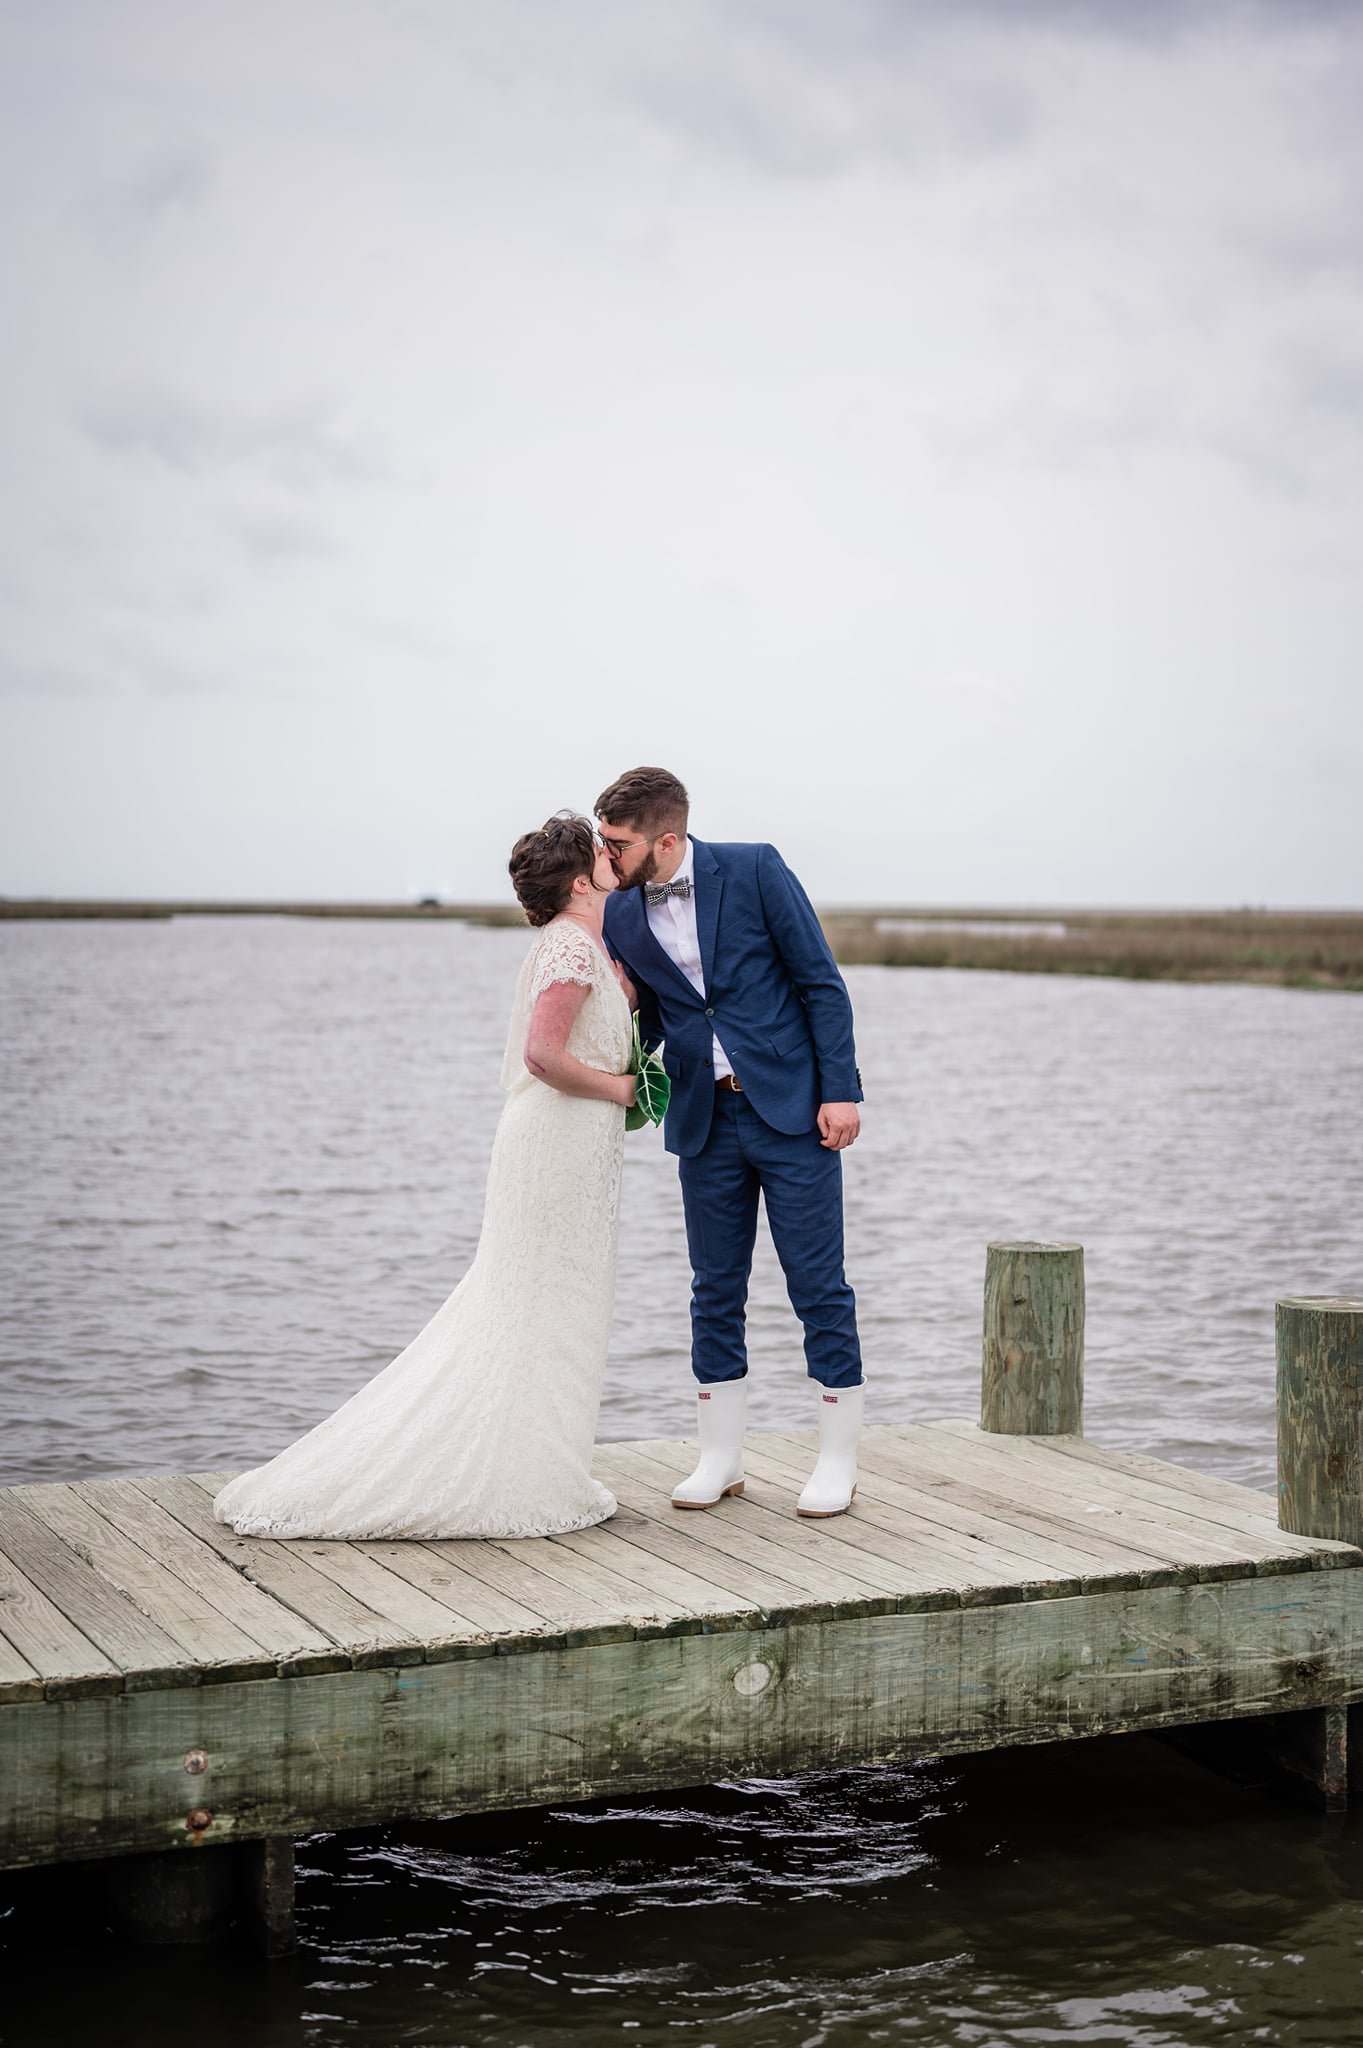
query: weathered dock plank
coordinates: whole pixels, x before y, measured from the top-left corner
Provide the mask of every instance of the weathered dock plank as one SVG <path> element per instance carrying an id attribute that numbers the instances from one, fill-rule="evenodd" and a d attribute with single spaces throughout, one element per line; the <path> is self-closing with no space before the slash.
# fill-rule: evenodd
<path id="1" fill-rule="evenodd" d="M 469 1635 L 471 1625 L 463 1614 L 429 1590 L 414 1585 L 406 1576 L 392 1569 L 383 1545 L 363 1546 L 350 1543 L 291 1538 L 272 1540 L 271 1548 L 302 1563 L 350 1595 L 379 1619 L 379 1629 L 371 1629 L 369 1648 L 434 1643 Z M 191 1482 L 201 1488 L 209 1508 L 221 1481 L 194 1474 Z"/>
<path id="2" fill-rule="evenodd" d="M 300 1666 L 341 1668 L 386 1657 L 395 1663 L 420 1660 L 420 1644 L 392 1627 L 386 1619 L 281 1544 L 239 1537 L 229 1528 L 213 1520 L 208 1492 L 194 1477 L 173 1477 L 139 1481 L 152 1500 L 239 1570 L 252 1583 L 295 1612 L 319 1634 L 337 1647 L 331 1652 L 308 1652 L 294 1662 Z"/>
<path id="3" fill-rule="evenodd" d="M 698 1574 L 691 1557 L 685 1566 L 664 1554 L 643 1548 L 630 1540 L 630 1525 L 643 1520 L 634 1510 L 621 1509 L 610 1525 L 591 1530 L 562 1533 L 551 1539 L 554 1545 L 584 1558 L 601 1557 L 625 1579 L 639 1586 L 641 1592 L 655 1588 L 678 1602 L 683 1613 L 695 1618 L 699 1625 L 755 1625 L 761 1618 L 759 1609 L 747 1608 L 730 1592 Z"/>
<path id="4" fill-rule="evenodd" d="M 200 1670 L 168 1631 L 146 1616 L 126 1595 L 103 1579 L 85 1558 L 69 1548 L 21 1498 L 22 1490 L 0 1491 L 0 1555 L 86 1636 L 119 1672 L 124 1690 L 140 1685 L 161 1686 L 193 1685 L 199 1683 Z"/>
<path id="5" fill-rule="evenodd" d="M 1132 1589 L 1121 1594 L 930 1611 L 533 1651 L 522 1655 L 138 1694 L 5 1708 L 6 1789 L 0 1800 L 0 1842 L 8 1863 L 176 1846 L 189 1840 L 189 1807 L 210 1811 L 212 1841 L 667 1787 L 746 1773 L 858 1764 L 1344 1702 L 1363 1694 L 1363 1611 L 1346 1571 L 1274 1585 L 1255 1580 Z M 186 1778 L 184 1758 L 195 1751 L 208 1759 L 203 1776 Z"/>
<path id="6" fill-rule="evenodd" d="M 1154 1480 L 1136 1467 L 1154 1465 L 1152 1460 L 1116 1461 L 1080 1439 L 1058 1438 L 1016 1438 L 1006 1485 L 1021 1486 L 1024 1472 L 1033 1478 L 1049 1503 L 1058 1496 L 1071 1516 L 1099 1513 L 1121 1517 L 1159 1531 L 1185 1532 L 1222 1554 L 1227 1550 L 1277 1569 L 1291 1569 L 1294 1557 L 1306 1568 L 1328 1568 L 1333 1558 L 1348 1557 L 1351 1545 L 1297 1535 L 1277 1527 L 1272 1518 L 1272 1503 L 1239 1488 L 1225 1495 L 1204 1495 L 1197 1483 L 1201 1475 L 1189 1473 L 1190 1486 L 1176 1479 Z M 977 1456 L 990 1454 L 990 1440 L 967 1424 L 949 1423 L 936 1428 L 937 1438 L 950 1437 Z M 1177 1468 L 1155 1466 L 1154 1472 L 1177 1473 Z"/>
<path id="7" fill-rule="evenodd" d="M 682 1515 L 672 1508 L 668 1488 L 661 1483 L 659 1469 L 647 1458 L 636 1455 L 633 1444 L 614 1443 L 598 1447 L 593 1469 L 637 1520 L 631 1526 L 632 1541 L 673 1539 L 697 1559 L 697 1569 L 738 1582 L 746 1575 L 750 1585 L 764 1589 L 747 1597 L 755 1600 L 759 1618 L 832 1612 L 832 1608 L 801 1571 L 795 1555 L 785 1556 L 751 1529 L 736 1532 L 712 1520 L 713 1512 Z M 676 1455 L 686 1455 L 679 1443 Z"/>
<path id="8" fill-rule="evenodd" d="M 739 1557 L 722 1541 L 708 1549 L 686 1525 L 687 1521 L 648 1489 L 640 1489 L 634 1497 L 651 1505 L 651 1514 L 629 1504 L 627 1487 L 624 1478 L 614 1489 L 621 1499 L 621 1514 L 610 1525 L 626 1542 L 655 1559 L 679 1564 L 713 1584 L 727 1604 L 724 1610 L 728 1626 L 755 1626 L 791 1610 L 793 1602 L 801 1611 L 810 1604 L 791 1583 Z M 604 1480 L 620 1478 L 619 1466 L 610 1460 L 617 1446 L 598 1447 L 597 1470 Z"/>
<path id="9" fill-rule="evenodd" d="M 1009 1599 L 1061 1597 L 1082 1590 L 1099 1591 L 1140 1582 L 1129 1560 L 1106 1569 L 1089 1554 L 1047 1535 L 1020 1529 L 997 1514 L 964 1506 L 863 1460 L 853 1518 L 859 1526 L 866 1523 L 902 1532 L 915 1550 L 925 1555 L 941 1554 L 949 1582 L 957 1587 L 961 1604 L 995 1604 Z M 791 1476 L 809 1469 L 814 1445 L 793 1434 L 775 1441 L 770 1455 L 780 1456 Z M 871 1444 L 866 1459 L 875 1454 Z"/>
<path id="10" fill-rule="evenodd" d="M 1241 1513 L 1229 1505 L 1244 1489 L 1212 1501 L 1213 1521 L 1187 1512 L 1178 1493 L 1067 1438 L 987 1437 L 968 1425 L 934 1424 L 866 1431 L 861 1490 L 853 1513 L 818 1526 L 794 1520 L 789 1506 L 807 1468 L 812 1446 L 799 1432 L 752 1438 L 750 1492 L 705 1515 L 678 1516 L 667 1493 L 689 1447 L 660 1441 L 599 1447 L 599 1466 L 623 1502 L 614 1522 L 567 1537 L 491 1543 L 325 1543 L 245 1539 L 212 1520 L 210 1500 L 224 1474 L 13 1489 L 0 1496 L 0 1529 L 11 1529 L 7 1639 L 20 1687 L 41 1676 L 50 1690 L 122 1689 L 143 1666 L 101 1648 L 95 1623 L 112 1611 L 120 1629 L 141 1625 L 132 1648 L 160 1647 L 170 1683 L 218 1683 L 239 1675 L 231 1660 L 248 1655 L 259 1677 L 420 1663 L 521 1647 L 579 1647 L 656 1632 L 684 1634 L 948 1606 L 1007 1604 L 1184 1582 L 1326 1570 L 1363 1561 L 1349 1545 L 1280 1532 L 1253 1504 Z M 65 1605 L 25 1574 L 16 1551 L 28 1557 Z"/>
<path id="11" fill-rule="evenodd" d="M 622 1503 L 612 1522 L 565 1536 L 524 1540 L 345 1543 L 241 1538 L 211 1517 L 221 1472 L 0 1491 L 0 1865 L 254 1842 L 249 1870 L 284 1869 L 294 1833 L 779 1772 L 1253 1716 L 1292 1740 L 1327 1793 L 1339 1781 L 1346 1710 L 1363 1699 L 1363 1549 L 1278 1528 L 1251 1492 L 1059 1435 L 1000 1434 L 950 1422 L 868 1429 L 852 1512 L 820 1523 L 797 1520 L 793 1506 L 814 1452 L 811 1432 L 751 1436 L 747 1492 L 703 1513 L 677 1514 L 669 1492 L 692 1447 L 664 1440 L 598 1446 L 597 1470 Z M 1052 1407 L 1056 1390 L 1039 1357 L 1037 1382 Z M 1080 1353 L 1068 1342 L 1061 1364 L 1073 1378 Z M 1011 1389 L 1010 1421 L 1028 1416 Z"/>
<path id="12" fill-rule="evenodd" d="M 76 1696 L 82 1693 L 122 1692 L 123 1672 L 110 1657 L 70 1622 L 62 1610 L 7 1557 L 0 1553 L 0 1620 L 6 1645 L 5 1680 L 0 1689 L 0 1700 L 32 1698 L 32 1684 L 36 1678 L 39 1696 Z"/>
<path id="13" fill-rule="evenodd" d="M 1027 1439 L 1020 1439 L 1023 1455 L 1009 1468 L 997 1447 L 1014 1439 L 971 1438 L 923 1430 L 910 1445 L 873 1444 L 867 1459 L 913 1479 L 935 1497 L 951 1499 L 970 1511 L 995 1515 L 1022 1530 L 1050 1536 L 1109 1570 L 1127 1564 L 1146 1575 L 1183 1574 L 1194 1577 L 1207 1565 L 1219 1576 L 1234 1575 L 1239 1565 L 1247 1575 L 1253 1569 L 1261 1550 L 1232 1530 L 1216 1533 L 1188 1521 L 1173 1503 L 1158 1521 L 1141 1515 L 1129 1499 L 1124 1509 L 1112 1495 L 1103 1502 L 1103 1519 L 1095 1520 L 1100 1503 L 1078 1500 L 1079 1484 L 1067 1493 L 1057 1481 L 1058 1466 L 1039 1467 L 1026 1457 Z"/>
<path id="14" fill-rule="evenodd" d="M 211 1516 L 223 1472 L 0 1489 L 0 1867 L 112 1857 L 131 1926 L 153 1933 L 244 1911 L 275 1953 L 290 1942 L 291 1838 L 300 1833 L 682 1785 L 1137 1730 L 1183 1732 L 1239 1720 L 1244 1743 L 1330 1810 L 1342 1806 L 1363 1733 L 1363 1549 L 1340 1537 L 1363 1534 L 1363 1425 L 1358 1397 L 1363 1301 L 1296 1302 L 1280 1320 L 1282 1417 L 1311 1407 L 1308 1453 L 1280 1443 L 1284 1528 L 1264 1495 L 1145 1457 L 1096 1449 L 1071 1432 L 1082 1408 L 1082 1255 L 1077 1247 L 993 1246 L 982 1428 L 955 1420 L 866 1430 L 857 1495 L 848 1514 L 815 1523 L 793 1513 L 815 1451 L 813 1431 L 750 1436 L 747 1491 L 699 1514 L 674 1511 L 669 1491 L 696 1448 L 663 1439 L 598 1446 L 597 1469 L 621 1504 L 608 1525 L 532 1540 L 353 1542 L 243 1539 Z M 185 1860 L 178 1890 L 157 1852 L 225 1844 L 231 1855 Z"/>
<path id="15" fill-rule="evenodd" d="M 376 1556 L 415 1585 L 449 1601 L 451 1607 L 467 1616 L 470 1635 L 482 1648 L 494 1649 L 498 1638 L 516 1639 L 546 1629 L 545 1617 L 500 1588 L 491 1585 L 483 1574 L 467 1566 L 468 1545 L 458 1542 L 387 1542 L 357 1545 L 367 1554 Z"/>
<path id="16" fill-rule="evenodd" d="M 24 1488 L 24 1506 L 47 1526 L 60 1541 L 143 1614 L 154 1619 L 179 1647 L 182 1662 L 202 1668 L 212 1667 L 218 1679 L 275 1676 L 277 1659 L 265 1650 L 258 1639 L 176 1573 L 161 1556 L 153 1555 L 98 1511 L 90 1499 L 66 1484 L 43 1484 Z"/>
<path id="17" fill-rule="evenodd" d="M 854 1602 L 892 1608 L 900 1587 L 897 1573 L 866 1552 L 850 1560 L 821 1541 L 821 1532 L 791 1517 L 774 1532 L 764 1522 L 755 1527 L 750 1505 L 734 1497 L 691 1517 L 693 1540 L 743 1556 L 812 1597 L 839 1605 Z M 660 1447 L 657 1455 L 631 1447 L 612 1446 L 598 1461 L 614 1491 L 644 1512 L 665 1513 L 677 1520 L 668 1496 L 677 1476 L 677 1446 L 669 1455 Z M 618 1475 L 624 1489 L 614 1486 Z"/>
<path id="18" fill-rule="evenodd" d="M 901 1611 L 912 1596 L 927 1598 L 949 1590 L 955 1605 L 966 1575 L 962 1567 L 979 1568 L 983 1555 L 980 1545 L 972 1552 L 965 1542 L 943 1541 L 940 1528 L 920 1518 L 915 1522 L 901 1510 L 879 1520 L 860 1510 L 854 1515 L 829 1520 L 826 1532 L 831 1540 L 855 1552 L 865 1552 L 893 1566 L 902 1589 L 897 1605 Z M 776 1541 L 788 1515 L 791 1489 L 800 1487 L 812 1466 L 813 1451 L 788 1450 L 774 1439 L 763 1437 L 751 1452 L 745 1452 L 745 1466 L 750 1476 L 749 1495 L 764 1517 L 761 1525 Z M 1009 1560 L 999 1557 L 1000 1579 L 1005 1583 L 1014 1576 Z M 776 1517 L 780 1526 L 774 1529 L 767 1516 Z"/>
<path id="19" fill-rule="evenodd" d="M 40 1674 L 8 1639 L 0 1636 L 0 1701 L 15 1702 L 38 1699 L 44 1697 L 44 1683 Z"/>
<path id="20" fill-rule="evenodd" d="M 857 1496 L 894 1510 L 896 1516 L 913 1515 L 928 1525 L 948 1529 L 964 1543 L 967 1566 L 974 1560 L 971 1582 L 987 1602 L 996 1581 L 1005 1577 L 1038 1589 L 1035 1597 L 1176 1581 L 1179 1574 L 1164 1566 L 1082 1537 L 1077 1543 L 1068 1531 L 1029 1526 L 1006 1510 L 1006 1504 L 973 1488 L 973 1498 L 962 1500 L 947 1486 L 929 1487 L 911 1464 L 885 1458 L 876 1434 L 868 1431 Z M 812 1443 L 792 1433 L 784 1442 L 807 1463 L 813 1454 Z"/>
<path id="21" fill-rule="evenodd" d="M 143 1490 L 148 1482 L 116 1479 L 75 1483 L 71 1490 L 117 1529 L 155 1557 L 195 1592 L 204 1596 L 284 1668 L 311 1652 L 323 1652 L 323 1661 L 314 1668 L 334 1668 L 334 1644 L 289 1608 L 269 1596 L 233 1567 L 209 1542 L 195 1535 Z"/>

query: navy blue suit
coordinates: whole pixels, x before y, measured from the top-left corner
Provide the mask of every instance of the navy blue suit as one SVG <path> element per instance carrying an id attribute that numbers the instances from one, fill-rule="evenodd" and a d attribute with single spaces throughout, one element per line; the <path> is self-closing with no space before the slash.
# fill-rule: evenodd
<path id="1" fill-rule="evenodd" d="M 760 1192 L 793 1305 L 804 1324 L 808 1372 L 829 1387 L 856 1385 L 862 1376 L 853 1297 L 844 1277 L 841 1157 L 821 1143 L 816 1120 L 821 1103 L 861 1101 L 849 996 L 807 896 L 774 847 L 764 844 L 709 845 L 693 838 L 695 906 L 705 992 L 699 993 L 652 934 L 642 887 L 618 891 L 605 904 L 605 939 L 637 986 L 642 1036 L 650 1046 L 664 1040 L 663 1061 L 673 1087 L 664 1126 L 665 1145 L 678 1157 L 692 1267 L 692 1369 L 702 1382 L 740 1378 L 746 1373 L 745 1308 Z M 711 1034 L 719 1039 L 743 1092 L 716 1091 Z"/>

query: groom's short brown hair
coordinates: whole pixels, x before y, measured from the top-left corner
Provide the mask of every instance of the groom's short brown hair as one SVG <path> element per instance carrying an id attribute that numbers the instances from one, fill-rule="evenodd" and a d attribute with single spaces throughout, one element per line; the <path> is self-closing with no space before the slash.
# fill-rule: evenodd
<path id="1" fill-rule="evenodd" d="M 685 836 L 689 814 L 689 799 L 686 789 L 677 777 L 659 767 L 638 767 L 620 776 L 597 798 L 595 808 L 597 816 L 614 824 L 628 825 L 651 840 L 669 831 Z"/>

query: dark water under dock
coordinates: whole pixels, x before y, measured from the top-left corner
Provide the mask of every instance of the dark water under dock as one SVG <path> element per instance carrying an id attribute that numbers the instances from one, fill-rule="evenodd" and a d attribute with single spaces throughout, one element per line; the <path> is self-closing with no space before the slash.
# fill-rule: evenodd
<path id="1" fill-rule="evenodd" d="M 1363 1978 L 1363 1835 L 1221 1783 L 1156 1745 L 1134 1739 L 652 1799 L 309 1843 L 300 1851 L 302 1955 L 263 1972 L 239 1959 L 106 1948 L 81 1911 L 80 1878 L 66 1879 L 60 1918 L 42 1911 L 42 1875 L 4 1891 L 0 2041 L 231 2042 L 527 2042 L 622 2040 L 743 2043 L 1079 2041 L 1156 2048 L 1206 2042 L 1353 2043 Z M 384 1362 L 454 1282 L 476 1235 L 507 989 L 524 937 L 455 927 L 232 923 L 9 928 L 0 934 L 7 1131 L 4 1479 L 17 1481 L 226 1464 L 265 1454 Z M 1358 1286 L 1363 1184 L 1352 1104 L 1363 1096 L 1363 1034 L 1351 1001 L 1256 989 L 1147 987 L 863 969 L 852 973 L 869 1094 L 867 1139 L 848 1163 L 849 1234 L 883 1420 L 970 1409 L 977 1383 L 982 1242 L 1019 1232 L 1084 1239 L 1089 1255 L 1089 1435 L 1266 1486 L 1272 1460 L 1272 1300 Z M 647 1139 L 630 1150 L 618 1322 L 603 1435 L 644 1436 L 683 1428 L 685 1263 L 671 1165 Z M 771 1256 L 759 1264 L 752 1329 L 759 1427 L 805 1420 L 792 1335 Z M 77 1998 L 53 2000 L 76 1927 L 86 1972 Z"/>

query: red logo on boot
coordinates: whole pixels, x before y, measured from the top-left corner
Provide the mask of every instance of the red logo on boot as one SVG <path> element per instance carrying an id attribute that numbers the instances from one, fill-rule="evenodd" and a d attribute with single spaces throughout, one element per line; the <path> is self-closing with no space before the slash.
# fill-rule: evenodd
<path id="1" fill-rule="evenodd" d="M 699 1391 L 697 1398 L 700 1400 L 708 1400 L 712 1397 L 708 1391 Z"/>
<path id="2" fill-rule="evenodd" d="M 826 1393 L 821 1397 L 825 1403 L 830 1403 L 836 1405 L 838 1401 L 838 1397 L 836 1394 Z"/>

